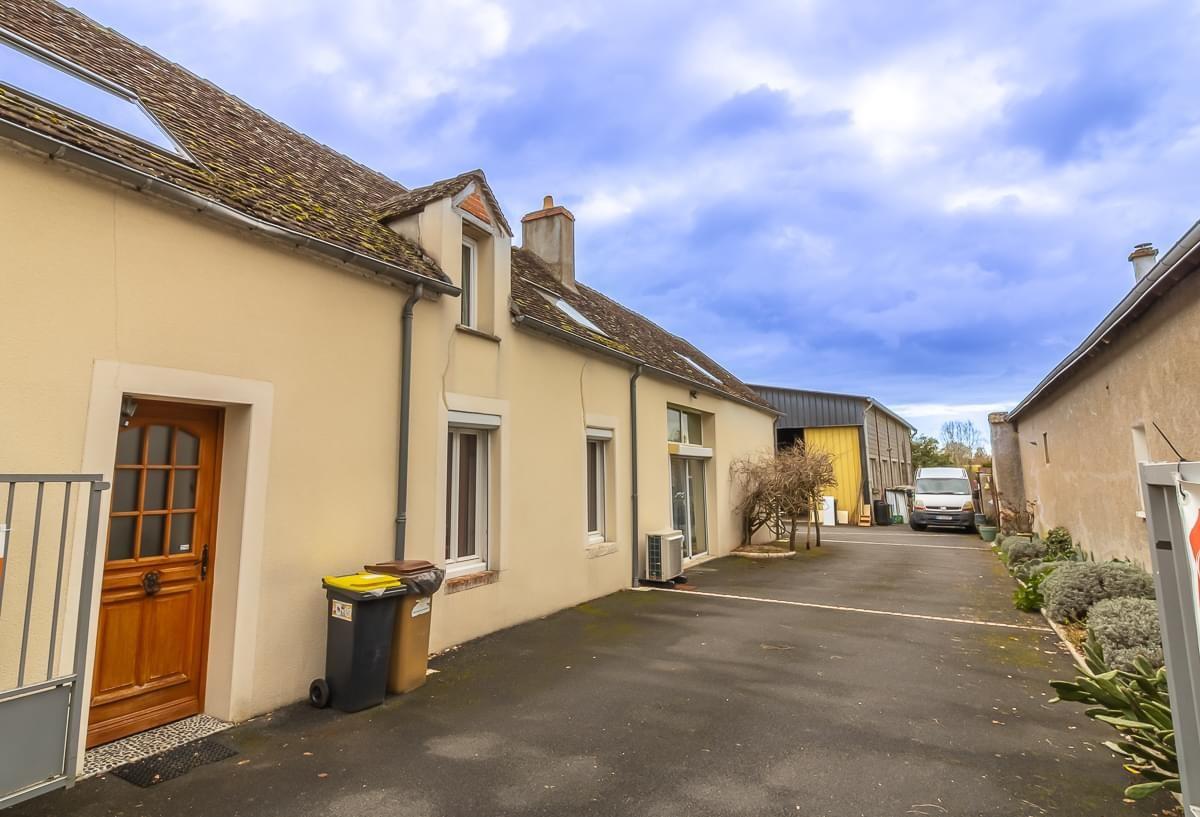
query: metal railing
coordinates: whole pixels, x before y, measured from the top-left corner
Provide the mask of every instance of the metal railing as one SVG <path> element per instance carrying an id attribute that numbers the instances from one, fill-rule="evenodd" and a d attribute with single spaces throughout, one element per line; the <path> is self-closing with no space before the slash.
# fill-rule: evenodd
<path id="1" fill-rule="evenodd" d="M 96 563 L 101 493 L 110 486 L 97 474 L 0 474 L 0 495 L 3 499 L 3 529 L 0 533 L 0 634 L 15 633 L 18 621 L 20 629 L 19 648 L 16 638 L 0 638 L 0 734 L 21 735 L 23 740 L 0 742 L 0 809 L 75 782 L 81 719 L 89 695 L 82 687 Z M 58 640 L 64 636 L 64 589 L 74 579 L 79 585 L 72 590 L 78 601 L 69 672 L 55 666 L 57 654 L 66 652 Z M 82 548 L 82 568 L 78 576 L 69 577 L 72 541 Z M 81 514 L 85 521 L 83 538 L 73 537 L 74 521 Z M 48 517 L 50 530 L 43 530 Z"/>

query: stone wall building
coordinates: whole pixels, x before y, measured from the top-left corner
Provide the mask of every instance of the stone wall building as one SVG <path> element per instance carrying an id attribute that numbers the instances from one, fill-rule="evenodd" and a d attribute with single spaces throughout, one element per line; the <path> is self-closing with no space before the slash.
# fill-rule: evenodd
<path id="1" fill-rule="evenodd" d="M 1200 227 L 1197 223 L 1161 259 L 1150 245 L 1139 245 L 1129 256 L 1134 268 L 1134 286 L 1095 329 L 1005 417 L 991 416 L 992 443 L 999 490 L 1010 500 L 1032 502 L 1037 530 L 1064 525 L 1084 548 L 1098 559 L 1127 558 L 1146 565 L 1149 561 L 1138 473 L 1139 462 L 1176 460 L 1176 450 L 1187 459 L 1200 458 L 1200 275 L 1194 274 L 1200 265 Z"/>

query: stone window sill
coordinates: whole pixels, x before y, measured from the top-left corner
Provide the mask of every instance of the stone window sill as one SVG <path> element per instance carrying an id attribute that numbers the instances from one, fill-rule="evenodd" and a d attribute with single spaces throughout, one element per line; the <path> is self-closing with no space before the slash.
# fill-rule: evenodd
<path id="1" fill-rule="evenodd" d="M 499 571 L 483 570 L 464 575 L 448 578 L 444 583 L 444 592 L 448 595 L 497 582 L 499 578 Z"/>
<path id="2" fill-rule="evenodd" d="M 455 328 L 459 332 L 493 342 L 499 344 L 502 340 L 497 336 L 492 334 L 472 327 L 461 324 L 457 324 Z"/>
<path id="3" fill-rule="evenodd" d="M 586 558 L 591 559 L 602 557 L 617 552 L 619 546 L 614 542 L 599 542 L 586 546 L 585 551 Z"/>

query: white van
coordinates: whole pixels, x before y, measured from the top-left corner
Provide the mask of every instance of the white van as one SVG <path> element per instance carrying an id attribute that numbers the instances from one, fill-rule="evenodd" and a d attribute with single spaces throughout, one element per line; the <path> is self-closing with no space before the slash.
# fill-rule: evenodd
<path id="1" fill-rule="evenodd" d="M 917 531 L 924 530 L 928 525 L 961 527 L 969 531 L 974 529 L 974 507 L 970 479 L 966 469 L 955 467 L 931 467 L 918 469 L 915 482 L 910 527 Z"/>

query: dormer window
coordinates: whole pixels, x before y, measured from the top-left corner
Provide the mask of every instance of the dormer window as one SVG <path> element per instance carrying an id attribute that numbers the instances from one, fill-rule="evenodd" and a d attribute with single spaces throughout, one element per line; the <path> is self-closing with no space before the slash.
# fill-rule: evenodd
<path id="1" fill-rule="evenodd" d="M 474 240 L 464 237 L 462 242 L 461 305 L 461 313 L 460 324 L 467 327 L 477 328 L 478 259 L 478 245 Z"/>

